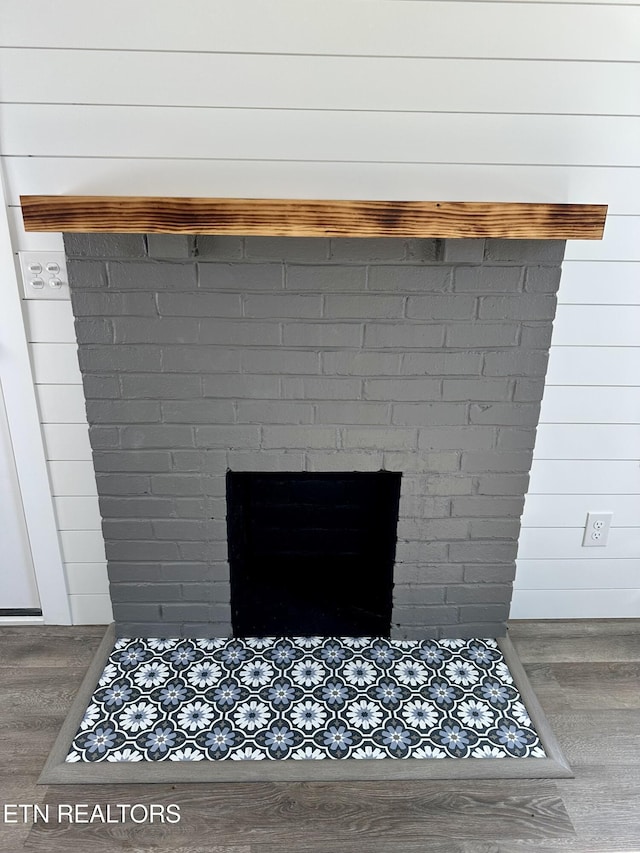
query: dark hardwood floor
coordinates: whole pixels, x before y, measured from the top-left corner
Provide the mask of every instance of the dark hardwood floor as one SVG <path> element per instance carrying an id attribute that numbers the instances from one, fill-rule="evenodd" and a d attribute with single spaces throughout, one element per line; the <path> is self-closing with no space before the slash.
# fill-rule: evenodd
<path id="1" fill-rule="evenodd" d="M 542 780 L 358 783 L 255 783 L 215 785 L 36 786 L 35 782 L 103 632 L 101 628 L 0 628 L 0 786 L 2 803 L 74 804 L 179 803 L 182 817 L 179 824 L 15 824 L 0 823 L 0 851 L 76 851 L 152 853 L 414 853 L 507 853 L 640 851 L 640 620 L 513 623 L 509 633 L 577 778 L 569 780 Z"/>

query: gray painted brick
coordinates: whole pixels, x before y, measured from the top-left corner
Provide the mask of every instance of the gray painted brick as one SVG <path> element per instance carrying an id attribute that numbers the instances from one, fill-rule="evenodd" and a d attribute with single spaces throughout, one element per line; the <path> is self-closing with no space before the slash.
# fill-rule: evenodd
<path id="1" fill-rule="evenodd" d="M 205 424 L 218 423 L 228 424 L 233 422 L 233 401 L 209 400 L 170 400 L 162 402 L 162 414 L 164 422 L 171 423 Z"/>
<path id="2" fill-rule="evenodd" d="M 402 355 L 402 367 L 400 372 L 404 375 L 443 375 L 470 374 L 479 375 L 481 371 L 482 353 L 450 352 L 448 353 L 406 353 Z"/>
<path id="3" fill-rule="evenodd" d="M 140 317 L 119 317 L 112 318 L 114 340 L 115 344 L 150 343 L 169 344 L 182 343 L 196 343 L 198 339 L 198 320 L 189 318 L 158 317 L 154 318 Z"/>
<path id="4" fill-rule="evenodd" d="M 93 453 L 93 461 L 95 470 L 100 473 L 117 471 L 127 473 L 151 473 L 169 471 L 171 467 L 171 457 L 169 451 L 147 450 L 121 450 L 117 451 L 97 451 Z"/>
<path id="5" fill-rule="evenodd" d="M 227 348 L 199 344 L 195 346 L 167 346 L 162 349 L 162 367 L 164 371 L 194 373 L 230 373 L 239 372 L 241 361 L 241 353 Z"/>
<path id="6" fill-rule="evenodd" d="M 472 324 L 455 323 L 448 326 L 446 336 L 446 347 L 466 348 L 515 346 L 518 338 L 519 326 L 514 323 L 510 324 L 504 323 L 482 323 L 476 322 Z"/>
<path id="7" fill-rule="evenodd" d="M 189 426 L 175 426 L 163 424 L 155 426 L 148 425 L 121 427 L 120 432 L 120 440 L 122 449 L 135 448 L 164 448 L 171 450 L 177 447 L 190 447 L 194 446 L 193 428 Z"/>
<path id="8" fill-rule="evenodd" d="M 260 428 L 256 426 L 241 425 L 239 426 L 196 426 L 196 445 L 202 447 L 233 449 L 257 449 L 260 445 Z"/>
<path id="9" fill-rule="evenodd" d="M 396 563 L 417 563 L 432 562 L 441 563 L 447 560 L 447 555 L 449 546 L 447 543 L 437 542 L 398 541 L 396 547 Z"/>
<path id="10" fill-rule="evenodd" d="M 120 386 L 117 376 L 105 375 L 95 375 L 85 373 L 82 378 L 85 397 L 87 399 L 117 399 L 120 395 Z"/>
<path id="11" fill-rule="evenodd" d="M 443 260 L 443 240 L 439 239 L 423 238 L 412 238 L 406 240 L 406 256 L 409 261 L 428 263 L 438 262 Z"/>
<path id="12" fill-rule="evenodd" d="M 211 538 L 220 538 L 219 524 L 223 526 L 226 537 L 226 523 L 222 522 L 182 519 L 161 519 L 152 521 L 153 536 L 159 540 L 188 541 L 202 541 Z"/>
<path id="13" fill-rule="evenodd" d="M 254 346 L 263 346 L 278 345 L 280 341 L 280 325 L 275 322 L 262 322 L 247 320 L 237 321 L 202 319 L 200 323 L 198 342 L 206 344 L 215 344 L 219 346 L 239 346 L 243 345 Z"/>
<path id="14" fill-rule="evenodd" d="M 322 261 L 329 258 L 329 240 L 324 238 L 288 237 L 284 238 L 278 237 L 246 237 L 245 242 L 245 255 L 247 259 L 299 261 Z"/>
<path id="15" fill-rule="evenodd" d="M 208 397 L 213 397 L 247 399 L 277 399 L 281 393 L 278 376 L 267 376 L 239 374 L 230 376 L 221 375 L 205 376 L 203 383 L 203 396 Z"/>
<path id="16" fill-rule="evenodd" d="M 510 583 L 514 580 L 516 569 L 515 562 L 495 565 L 494 566 L 485 564 L 464 566 L 464 580 L 473 583 L 489 583 L 506 584 Z"/>
<path id="17" fill-rule="evenodd" d="M 507 632 L 506 627 L 503 621 L 491 621 L 489 622 L 465 622 L 462 624 L 446 626 L 446 628 L 440 630 L 440 638 L 450 638 L 471 639 L 481 637 L 497 638 L 505 636 Z"/>
<path id="18" fill-rule="evenodd" d="M 435 476 L 431 475 L 428 479 L 424 487 L 427 494 L 432 495 L 443 495 L 447 496 L 466 495 L 470 495 L 473 487 L 473 479 L 467 476 L 441 476 Z"/>
<path id="19" fill-rule="evenodd" d="M 517 538 L 520 531 L 520 519 L 472 519 L 470 523 L 470 532 L 471 538 L 490 539 L 494 538 L 499 539 Z"/>
<path id="20" fill-rule="evenodd" d="M 96 472 L 96 481 L 98 489 L 98 493 L 102 496 L 131 496 L 148 494 L 151 489 L 151 482 L 149 477 L 137 474 L 111 474 Z"/>
<path id="21" fill-rule="evenodd" d="M 164 495 L 188 496 L 203 495 L 203 484 L 198 476 L 193 476 L 174 474 L 159 474 L 151 476 L 151 490 L 153 494 Z"/>
<path id="22" fill-rule="evenodd" d="M 197 285 L 195 265 L 191 264 L 148 262 L 121 262 L 111 261 L 108 265 L 108 281 L 110 290 L 136 290 L 154 292 L 163 290 L 176 291 L 195 290 Z"/>
<path id="23" fill-rule="evenodd" d="M 120 638 L 143 637 L 158 637 L 162 636 L 173 637 L 177 637 L 181 636 L 180 631 L 181 625 L 177 623 L 173 625 L 156 619 L 147 622 L 128 620 L 118 621 L 115 626 L 115 637 Z"/>
<path id="24" fill-rule="evenodd" d="M 230 289 L 245 292 L 256 290 L 282 290 L 284 285 L 284 267 L 282 263 L 225 264 L 204 262 L 197 265 L 198 273 L 198 286 L 202 289 L 213 289 L 217 291 Z"/>
<path id="25" fill-rule="evenodd" d="M 417 433 L 416 429 L 390 428 L 380 428 L 370 427 L 366 428 L 346 427 L 341 430 L 343 448 L 353 449 L 404 450 L 414 449 L 417 445 Z"/>
<path id="26" fill-rule="evenodd" d="M 481 496 L 462 496 L 453 498 L 451 512 L 452 516 L 471 517 L 510 517 L 519 518 L 523 512 L 524 502 L 524 497 L 514 497 L 508 498 Z"/>
<path id="27" fill-rule="evenodd" d="M 426 565 L 422 563 L 414 564 L 405 563 L 397 566 L 394 572 L 394 578 L 396 586 L 404 584 L 424 585 L 428 584 L 443 585 L 462 582 L 464 574 L 464 566 L 452 564 L 432 564 Z"/>
<path id="28" fill-rule="evenodd" d="M 524 288 L 525 292 L 540 293 L 556 293 L 560 284 L 561 272 L 561 267 L 541 267 L 534 266 L 526 268 Z"/>
<path id="29" fill-rule="evenodd" d="M 322 352 L 322 372 L 331 375 L 363 376 L 378 375 L 396 375 L 400 374 L 401 355 L 397 353 L 365 352 L 330 352 Z"/>
<path id="30" fill-rule="evenodd" d="M 531 450 L 535 447 L 536 433 L 536 429 L 502 427 L 498 431 L 498 436 L 496 446 L 499 450 Z"/>
<path id="31" fill-rule="evenodd" d="M 330 240 L 330 256 L 331 260 L 354 261 L 364 261 L 368 262 L 402 260 L 406 257 L 406 244 L 404 240 L 397 238 L 341 238 Z"/>
<path id="32" fill-rule="evenodd" d="M 264 426 L 263 431 L 262 447 L 269 449 L 290 449 L 294 448 L 311 449 L 337 448 L 337 430 L 329 427 L 307 426 Z"/>
<path id="33" fill-rule="evenodd" d="M 101 514 L 105 518 L 146 518 L 169 517 L 175 512 L 175 504 L 173 500 L 159 498 L 151 496 L 147 496 L 138 498 L 102 496 L 99 500 Z"/>
<path id="34" fill-rule="evenodd" d="M 87 417 L 90 424 L 103 423 L 121 424 L 125 423 L 152 423 L 160 421 L 160 405 L 157 401 L 87 400 L 86 405 Z"/>
<path id="35" fill-rule="evenodd" d="M 355 401 L 362 397 L 362 384 L 359 379 L 336 377 L 283 377 L 282 382 L 282 396 L 286 399 L 341 400 Z"/>
<path id="36" fill-rule="evenodd" d="M 473 424 L 518 425 L 533 427 L 537 425 L 540 406 L 536 403 L 494 403 L 478 405 L 472 404 L 470 408 L 470 422 Z"/>
<path id="37" fill-rule="evenodd" d="M 482 263 L 484 257 L 485 245 L 485 240 L 480 238 L 472 239 L 447 239 L 443 241 L 444 245 L 443 250 L 443 260 L 448 263 L 471 263 L 475 264 Z"/>
<path id="38" fill-rule="evenodd" d="M 178 556 L 178 550 L 176 544 L 171 542 L 145 541 L 132 541 L 124 540 L 119 542 L 113 541 L 105 541 L 105 548 L 108 561 L 145 561 L 176 560 Z"/>
<path id="39" fill-rule="evenodd" d="M 445 518 L 443 519 L 399 519 L 398 524 L 398 539 L 418 542 L 425 539 L 431 542 L 439 542 L 457 539 L 468 539 L 469 523 L 466 519 L 457 519 Z"/>
<path id="40" fill-rule="evenodd" d="M 119 234 L 77 233 L 65 232 L 63 236 L 65 251 L 68 257 L 131 258 L 144 258 L 146 254 L 146 247 L 145 234 Z"/>
<path id="41" fill-rule="evenodd" d="M 114 342 L 114 325 L 112 320 L 104 318 L 76 318 L 74 324 L 76 337 L 78 344 L 109 344 Z"/>
<path id="42" fill-rule="evenodd" d="M 522 289 L 523 269 L 519 267 L 461 266 L 455 268 L 453 283 L 454 293 L 473 293 L 477 292 L 500 293 L 518 292 Z"/>
<path id="43" fill-rule="evenodd" d="M 394 403 L 392 409 L 392 422 L 399 425 L 418 426 L 461 425 L 467 423 L 467 408 L 466 404 L 446 403 Z"/>
<path id="44" fill-rule="evenodd" d="M 172 622 L 182 622 L 186 620 L 193 621 L 210 621 L 212 613 L 212 607 L 209 603 L 189 602 L 183 603 L 164 603 L 160 605 L 162 619 Z"/>
<path id="45" fill-rule="evenodd" d="M 113 602 L 113 612 L 115 620 L 119 624 L 131 623 L 142 627 L 147 623 L 157 623 L 161 619 L 159 603 L 147 603 L 137 602 L 133 603 L 117 602 Z M 128 634 L 128 636 L 145 636 L 144 632 L 139 632 Z M 155 634 L 162 637 L 167 631 L 163 628 Z"/>
<path id="46" fill-rule="evenodd" d="M 444 379 L 442 395 L 444 400 L 495 401 L 509 400 L 510 394 L 510 382 L 506 379 L 479 378 L 475 379 Z"/>
<path id="47" fill-rule="evenodd" d="M 373 267 L 369 270 L 368 287 L 370 291 L 399 292 L 444 292 L 450 289 L 452 268 L 443 266 L 417 266 L 405 265 L 401 266 L 385 266 Z"/>
<path id="48" fill-rule="evenodd" d="M 477 427 L 451 426 L 439 428 L 426 428 L 420 430 L 418 445 L 420 450 L 488 450 L 494 446 L 495 440 L 495 430 L 489 427 Z"/>
<path id="49" fill-rule="evenodd" d="M 477 451 L 471 451 L 462 455 L 462 470 L 467 473 L 502 472 L 528 472 L 531 466 L 532 454 L 528 451 Z"/>
<path id="50" fill-rule="evenodd" d="M 242 369 L 248 373 L 265 374 L 320 374 L 320 357 L 318 353 L 302 350 L 256 350 L 244 350 L 241 355 Z"/>
<path id="51" fill-rule="evenodd" d="M 414 626 L 448 625 L 455 624 L 458 620 L 458 609 L 453 606 L 448 607 L 435 605 L 431 606 L 417 606 L 403 605 L 405 606 L 394 607 L 392 614 L 392 621 L 396 626 L 405 625 L 409 627 Z"/>
<path id="52" fill-rule="evenodd" d="M 194 561 L 205 561 L 222 562 L 228 559 L 227 547 L 226 542 L 179 542 L 178 547 L 181 560 Z"/>
<path id="53" fill-rule="evenodd" d="M 80 367 L 83 371 L 116 372 L 126 372 L 153 371 L 161 369 L 161 348 L 153 346 L 123 346 L 119 345 L 101 346 L 90 346 L 84 345 L 79 348 L 78 359 Z"/>
<path id="54" fill-rule="evenodd" d="M 525 494 L 527 490 L 529 481 L 529 475 L 528 474 L 483 474 L 477 478 L 477 490 L 479 495 L 493 495 L 504 496 Z"/>
<path id="55" fill-rule="evenodd" d="M 148 398 L 153 400 L 162 399 L 180 399 L 197 397 L 201 395 L 201 380 L 199 376 L 188 374 L 141 374 L 121 375 L 120 384 L 122 391 L 122 398 L 127 399 Z"/>
<path id="56" fill-rule="evenodd" d="M 436 626 L 426 626 L 421 624 L 420 626 L 400 626 L 398 622 L 397 626 L 392 623 L 390 635 L 391 639 L 407 639 L 414 640 L 435 639 L 439 638 L 440 628 Z"/>
<path id="57" fill-rule="evenodd" d="M 119 436 L 118 427 L 110 427 L 94 426 L 89 428 L 89 439 L 93 450 L 114 449 L 119 448 Z"/>
<path id="58" fill-rule="evenodd" d="M 514 401 L 528 401 L 541 402 L 544 390 L 544 379 L 517 379 L 515 383 L 514 395 L 513 396 Z"/>
<path id="59" fill-rule="evenodd" d="M 484 357 L 484 366 L 483 373 L 487 376 L 515 376 L 519 375 L 530 376 L 544 376 L 547 370 L 548 358 L 548 352 L 543 350 L 518 350 L 507 352 L 487 352 Z"/>
<path id="60" fill-rule="evenodd" d="M 262 451 L 235 451 L 227 454 L 228 468 L 233 471 L 269 471 L 273 472 L 292 471 L 303 471 L 305 467 L 305 455 L 303 451 Z"/>
<path id="61" fill-rule="evenodd" d="M 256 295 L 245 296 L 244 303 L 244 316 L 248 318 L 322 318 L 322 299 L 321 295 L 280 294 Z"/>
<path id="62" fill-rule="evenodd" d="M 336 452 L 310 451 L 306 453 L 306 470 L 321 472 L 370 472 L 383 470 L 383 453 L 376 451 L 355 451 L 341 450 Z"/>
<path id="63" fill-rule="evenodd" d="M 509 615 L 509 602 L 502 604 L 478 604 L 460 605 L 459 610 L 460 623 L 480 623 L 478 622 L 500 623 L 506 621 Z"/>
<path id="64" fill-rule="evenodd" d="M 238 260 L 242 258 L 244 253 L 244 238 L 231 236 L 201 235 L 197 235 L 195 249 L 197 257 L 203 260 L 207 259 L 216 260 Z"/>
<path id="65" fill-rule="evenodd" d="M 145 602 L 149 603 L 160 602 L 167 602 L 181 598 L 181 584 L 173 583 L 154 582 L 149 584 L 133 583 L 112 583 L 110 587 L 111 602 Z"/>
<path id="66" fill-rule="evenodd" d="M 419 585 L 401 585 L 396 583 L 394 589 L 394 606 L 401 607 L 405 605 L 432 605 L 444 603 L 445 599 L 445 587 L 431 584 Z"/>
<path id="67" fill-rule="evenodd" d="M 366 283 L 366 268 L 355 266 L 351 267 L 334 265 L 306 266 L 287 265 L 286 270 L 285 286 L 287 290 L 313 291 L 317 293 L 332 291 L 364 291 Z"/>
<path id="68" fill-rule="evenodd" d="M 208 583 L 186 583 L 181 585 L 181 596 L 184 601 L 214 602 L 220 604 L 228 604 L 230 596 L 230 588 L 228 582 L 215 584 Z"/>
<path id="69" fill-rule="evenodd" d="M 390 407 L 385 403 L 345 402 L 330 402 L 320 403 L 316 408 L 316 423 L 325 424 L 368 425 L 382 425 L 390 423 Z"/>
<path id="70" fill-rule="evenodd" d="M 406 475 L 417 473 L 432 473 L 436 471 L 443 471 L 450 472 L 459 470 L 459 454 L 453 451 L 443 452 L 414 452 L 384 451 L 384 464 L 385 470 L 394 471 L 399 471 Z"/>
<path id="71" fill-rule="evenodd" d="M 531 325 L 523 325 L 521 330 L 520 341 L 521 347 L 525 348 L 540 349 L 548 349 L 551 343 L 552 326 L 549 322 L 544 324 Z"/>
<path id="72" fill-rule="evenodd" d="M 494 261 L 529 262 L 537 264 L 544 263 L 560 263 L 564 257 L 565 241 L 559 240 L 527 240 L 505 239 L 487 239 L 485 246 L 485 260 Z"/>
<path id="73" fill-rule="evenodd" d="M 311 403 L 293 402 L 284 402 L 280 400 L 266 401 L 244 401 L 240 400 L 237 405 L 237 422 L 248 424 L 287 424 L 291 425 L 302 424 L 311 424 L 314 420 L 314 409 Z"/>
<path id="74" fill-rule="evenodd" d="M 363 332 L 363 325 L 354 323 L 312 323 L 302 322 L 293 324 L 289 322 L 283 325 L 283 342 L 285 346 L 357 347 L 361 344 Z"/>
<path id="75" fill-rule="evenodd" d="M 232 637 L 231 621 L 227 620 L 222 622 L 215 622 L 197 623 L 185 622 L 180 625 L 180 635 L 189 638 L 208 638 L 213 636 L 218 637 Z"/>
<path id="76" fill-rule="evenodd" d="M 106 541 L 125 540 L 148 540 L 153 539 L 153 531 L 151 522 L 147 520 L 135 519 L 104 519 L 102 522 L 102 529 Z"/>
<path id="77" fill-rule="evenodd" d="M 161 575 L 164 581 L 175 581 L 185 583 L 229 583 L 229 565 L 225 562 L 220 563 L 200 562 L 189 563 L 181 561 L 177 563 L 166 563 L 161 565 Z"/>
<path id="78" fill-rule="evenodd" d="M 407 302 L 406 317 L 411 318 L 437 320 L 456 319 L 472 319 L 476 312 L 476 299 L 472 297 L 450 294 L 443 295 L 437 294 L 431 294 L 427 296 L 411 296 Z"/>
<path id="79" fill-rule="evenodd" d="M 111 561 L 108 565 L 108 573 L 109 579 L 112 584 L 121 583 L 142 583 L 155 582 L 163 579 L 161 573 L 161 568 L 162 564 L 157 562 L 119 562 Z"/>
<path id="80" fill-rule="evenodd" d="M 174 259 L 186 259 L 195 254 L 195 237 L 190 235 L 166 234 L 149 234 L 147 237 L 147 244 L 148 256 L 151 258 Z"/>
<path id="81" fill-rule="evenodd" d="M 401 325 L 368 323 L 365 326 L 364 347 L 380 348 L 403 349 L 438 347 L 443 346 L 445 327 L 441 325 L 412 324 L 406 323 Z"/>
<path id="82" fill-rule="evenodd" d="M 452 585 L 447 588 L 446 595 L 446 601 L 450 604 L 504 604 L 509 602 L 511 598 L 511 584 L 505 584 L 501 585 L 485 583 L 479 584 L 468 583 L 460 585 Z"/>
<path id="83" fill-rule="evenodd" d="M 422 495 L 407 495 L 406 490 L 402 490 L 400 498 L 399 511 L 399 517 L 409 519 L 442 518 L 450 516 L 450 503 L 449 499 L 435 497 Z"/>
<path id="84" fill-rule="evenodd" d="M 240 294 L 234 293 L 193 292 L 181 293 L 169 293 L 165 292 L 157 294 L 157 304 L 158 312 L 161 316 L 172 317 L 221 317 L 238 318 L 242 316 L 242 303 Z"/>
<path id="85" fill-rule="evenodd" d="M 449 547 L 450 560 L 455 563 L 511 563 L 516 558 L 517 548 L 517 542 L 452 542 Z"/>
<path id="86" fill-rule="evenodd" d="M 106 265 L 102 262 L 96 261 L 74 260 L 67 257 L 67 271 L 69 284 L 72 295 L 77 294 L 83 289 L 103 289 L 107 287 L 107 272 Z"/>
<path id="87" fill-rule="evenodd" d="M 500 320 L 552 320 L 555 315 L 556 302 L 555 297 L 545 295 L 529 294 L 520 294 L 516 296 L 482 296 L 479 301 L 479 319 Z"/>
<path id="88" fill-rule="evenodd" d="M 183 472 L 187 471 L 194 472 L 201 474 L 214 474 L 223 475 L 226 469 L 226 452 L 223 450 L 207 450 L 199 449 L 197 450 L 175 450 L 172 454 L 172 464 L 173 470 Z"/>
<path id="89" fill-rule="evenodd" d="M 364 383 L 364 397 L 370 400 L 425 401 L 441 399 L 441 383 L 439 379 L 425 379 L 413 377 L 401 382 L 394 379 L 366 379 Z"/>
<path id="90" fill-rule="evenodd" d="M 330 294 L 325 297 L 324 308 L 324 316 L 328 319 L 345 319 L 354 318 L 369 319 L 374 318 L 389 319 L 402 318 L 404 311 L 404 298 L 400 296 L 385 296 L 354 294 Z"/>

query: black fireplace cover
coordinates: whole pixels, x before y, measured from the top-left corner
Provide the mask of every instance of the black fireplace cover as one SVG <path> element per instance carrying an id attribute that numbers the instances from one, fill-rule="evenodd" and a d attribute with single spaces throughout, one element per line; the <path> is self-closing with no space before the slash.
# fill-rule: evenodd
<path id="1" fill-rule="evenodd" d="M 388 472 L 362 473 L 262 473 L 227 472 L 227 512 L 233 636 L 390 636 L 394 561 L 401 474 Z"/>

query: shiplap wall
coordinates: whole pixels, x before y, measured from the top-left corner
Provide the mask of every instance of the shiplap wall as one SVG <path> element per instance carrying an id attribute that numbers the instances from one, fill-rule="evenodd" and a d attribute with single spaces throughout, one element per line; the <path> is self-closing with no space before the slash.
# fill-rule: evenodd
<path id="1" fill-rule="evenodd" d="M 640 7 L 632 2 L 482 2 L 410 0 L 326 0 L 322 2 L 239 0 L 114 0 L 87 8 L 84 0 L 6 0 L 0 11 L 0 143 L 16 249 L 61 248 L 60 235 L 24 235 L 17 206 L 20 193 L 129 194 L 530 201 L 609 203 L 609 218 L 603 243 L 568 243 L 545 397 L 521 541 L 513 617 L 640 616 L 640 58 Z M 109 619 L 104 559 L 69 305 L 31 302 L 26 312 L 52 482 L 76 622 Z M 614 511 L 610 543 L 604 550 L 580 547 L 587 510 Z"/>

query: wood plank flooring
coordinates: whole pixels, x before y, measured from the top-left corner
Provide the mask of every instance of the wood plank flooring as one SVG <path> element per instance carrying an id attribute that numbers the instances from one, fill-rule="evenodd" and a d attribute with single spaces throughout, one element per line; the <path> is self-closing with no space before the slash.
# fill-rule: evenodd
<path id="1" fill-rule="evenodd" d="M 100 803 L 179 803 L 182 818 L 179 824 L 13 824 L 0 823 L 0 851 L 75 851 L 155 853 L 423 853 L 533 853 L 537 851 L 567 851 L 585 853 L 640 851 L 640 620 L 513 623 L 510 634 L 540 700 L 577 776 L 572 780 L 468 781 L 464 782 L 258 783 L 201 785 L 34 786 L 80 680 L 99 643 L 101 628 L 0 628 L 0 783 L 3 803 Z"/>

